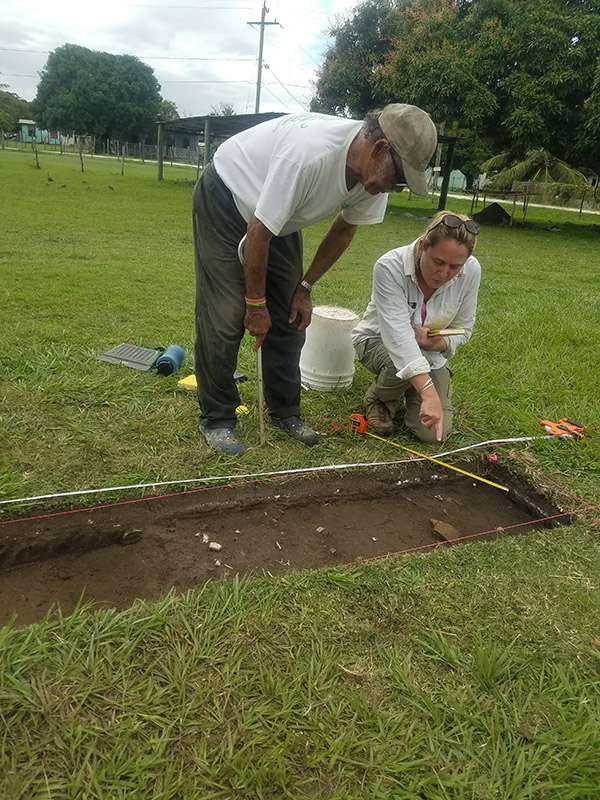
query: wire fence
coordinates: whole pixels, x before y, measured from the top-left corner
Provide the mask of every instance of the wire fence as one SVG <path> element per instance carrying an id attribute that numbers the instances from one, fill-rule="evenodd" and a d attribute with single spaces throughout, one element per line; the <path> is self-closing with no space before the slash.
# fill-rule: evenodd
<path id="1" fill-rule="evenodd" d="M 579 211 L 580 216 L 585 210 L 595 211 L 600 210 L 600 183 L 575 187 L 566 184 L 529 182 L 515 184 L 511 191 L 494 191 L 484 188 L 465 189 L 461 178 L 467 181 L 459 170 L 453 171 L 449 189 L 453 192 L 463 192 L 473 197 L 471 213 L 478 208 L 481 201 L 484 209 L 488 201 L 500 199 L 523 203 L 523 213 L 526 214 L 530 202 Z M 8 147 L 21 150 L 44 151 L 101 156 L 154 162 L 158 160 L 158 144 L 142 142 L 133 143 L 110 139 L 97 139 L 90 137 L 82 137 L 80 141 L 72 137 L 61 137 L 61 142 L 29 142 L 6 138 L 0 135 L 2 149 Z M 182 147 L 172 143 L 165 143 L 163 147 L 163 158 L 165 163 L 190 165 L 200 169 L 203 163 L 204 145 Z M 430 185 L 433 197 L 435 189 Z"/>
<path id="2" fill-rule="evenodd" d="M 158 145 L 142 142 L 133 143 L 107 139 L 91 139 L 82 139 L 81 150 L 84 155 L 92 156 L 97 155 L 146 161 L 157 161 L 158 155 Z M 44 142 L 29 142 L 3 138 L 1 143 L 2 149 L 6 147 L 26 151 L 53 152 L 79 154 L 80 150 L 79 142 L 71 138 L 52 143 Z M 204 150 L 203 146 L 197 146 L 179 147 L 174 144 L 168 144 L 163 145 L 163 157 L 165 162 L 194 165 L 202 164 Z"/>

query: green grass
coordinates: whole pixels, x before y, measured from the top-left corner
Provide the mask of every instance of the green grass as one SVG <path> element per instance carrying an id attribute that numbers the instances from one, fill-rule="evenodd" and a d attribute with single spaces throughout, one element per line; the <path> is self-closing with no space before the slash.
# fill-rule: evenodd
<path id="1" fill-rule="evenodd" d="M 598 602 L 590 600 L 590 590 L 600 582 L 600 564 L 595 536 L 576 528 L 572 531 L 499 540 L 488 546 L 437 551 L 426 557 L 407 557 L 346 572 L 342 582 L 336 572 L 295 573 L 276 580 L 258 578 L 208 584 L 179 597 L 171 595 L 150 607 L 141 603 L 124 613 L 84 611 L 4 634 L 0 641 L 0 715 L 6 727 L 0 742 L 0 796 L 14 800 L 37 798 L 127 799 L 334 798 L 341 800 L 370 798 L 518 800 L 525 798 L 598 799 L 600 752 L 600 653 L 596 646 Z"/>
<path id="2" fill-rule="evenodd" d="M 70 617 L 54 616 L 26 629 L 0 631 L 0 797 L 12 800 L 159 800 L 308 798 L 434 800 L 599 800 L 600 766 L 600 565 L 597 517 L 587 516 L 569 528 L 383 561 L 359 567 L 213 584 L 121 612 L 83 608 Z M 192 394 L 175 389 L 176 377 L 164 378 L 98 362 L 95 356 L 124 340 L 147 347 L 178 342 L 187 352 L 185 367 L 190 367 L 193 338 L 193 270 L 190 206 L 194 170 L 166 166 L 164 183 L 157 183 L 155 166 L 120 162 L 86 157 L 83 175 L 76 157 L 40 152 L 41 170 L 34 169 L 32 154 L 0 150 L 0 195 L 3 209 L 0 270 L 0 499 L 130 483 L 397 458 L 398 449 L 363 437 L 331 435 L 309 451 L 269 427 L 266 446 L 260 448 L 255 397 L 255 363 L 249 340 L 243 343 L 239 366 L 250 378 L 240 389 L 252 412 L 239 423 L 249 453 L 241 460 L 213 456 L 196 433 L 197 408 Z M 567 416 L 598 426 L 598 235 L 595 216 L 529 207 L 526 228 L 483 229 L 477 251 L 484 270 L 474 339 L 453 360 L 456 405 L 469 407 L 468 423 L 484 438 L 536 435 L 540 419 Z M 315 303 L 340 304 L 362 313 L 369 298 L 373 261 L 387 250 L 416 238 L 426 223 L 403 214 L 432 215 L 431 203 L 400 196 L 392 200 L 384 224 L 359 231 L 351 248 L 315 290 Z M 598 430 L 591 430 L 582 443 L 542 440 L 512 449 L 525 463 L 517 466 L 545 487 L 537 469 L 589 502 L 600 503 Z M 353 387 L 341 393 L 303 393 L 304 416 L 324 432 L 360 407 L 369 376 L 359 366 Z M 463 446 L 479 440 L 457 423 L 451 446 Z M 305 233 L 308 257 L 326 229 L 325 222 Z M 469 211 L 470 201 L 450 200 L 448 207 Z M 564 506 L 576 508 L 578 500 L 562 496 Z"/>
<path id="3" fill-rule="evenodd" d="M 397 457 L 398 449 L 370 440 L 333 436 L 312 450 L 290 444 L 285 435 L 269 427 L 266 447 L 259 446 L 255 359 L 248 336 L 242 345 L 239 367 L 250 379 L 239 388 L 251 415 L 240 420 L 240 432 L 250 449 L 244 459 L 216 458 L 201 444 L 196 430 L 197 408 L 193 395 L 176 389 L 177 377 L 163 378 L 95 361 L 96 356 L 122 341 L 149 347 L 178 343 L 188 354 L 180 375 L 192 368 L 194 283 L 190 214 L 193 169 L 166 167 L 165 182 L 156 182 L 156 166 L 127 163 L 124 177 L 118 161 L 86 157 L 86 172 L 81 175 L 78 158 L 45 152 L 37 171 L 31 154 L 6 151 L 0 155 L 3 200 L 8 208 L 0 251 L 2 306 L 0 441 L 3 463 L 0 491 L 7 498 L 139 482 L 306 466 Z M 577 223 L 554 232 L 538 229 L 483 229 L 478 251 L 484 270 L 478 322 L 473 341 L 454 358 L 456 405 L 468 405 L 471 423 L 484 437 L 536 434 L 540 419 L 568 416 L 592 425 L 598 421 L 594 337 L 600 278 L 595 261 L 599 234 Z M 425 224 L 402 214 L 432 214 L 430 201 L 394 197 L 384 224 L 360 230 L 350 250 L 319 284 L 314 302 L 343 305 L 362 313 L 369 299 L 373 262 L 388 249 L 416 238 Z M 566 459 L 577 471 L 577 489 L 593 493 L 598 483 L 598 438 L 594 434 L 577 447 L 540 443 L 533 448 L 546 469 L 562 474 Z M 361 398 L 370 378 L 359 366 L 353 388 L 341 393 L 304 393 L 304 416 L 322 432 L 330 432 L 332 417 L 344 423 L 350 413 L 362 410 Z M 530 209 L 529 221 L 569 220 L 569 212 Z M 306 232 L 307 259 L 317 246 L 327 222 Z M 474 437 L 458 428 L 456 447 L 471 443 Z M 469 201 L 453 201 L 453 208 L 469 208 Z"/>

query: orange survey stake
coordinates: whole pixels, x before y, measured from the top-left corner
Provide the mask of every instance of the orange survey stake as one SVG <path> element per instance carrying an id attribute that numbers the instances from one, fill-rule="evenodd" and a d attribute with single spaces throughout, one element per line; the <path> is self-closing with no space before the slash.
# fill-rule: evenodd
<path id="1" fill-rule="evenodd" d="M 560 438 L 571 438 L 576 440 L 580 440 L 584 438 L 583 431 L 587 430 L 587 427 L 567 418 L 563 418 L 556 422 L 545 420 L 540 421 L 540 426 L 545 428 L 551 434 Z"/>

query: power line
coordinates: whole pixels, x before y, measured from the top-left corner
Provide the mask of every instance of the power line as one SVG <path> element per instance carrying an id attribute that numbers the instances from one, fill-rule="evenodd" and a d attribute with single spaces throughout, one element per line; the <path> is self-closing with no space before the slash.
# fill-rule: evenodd
<path id="1" fill-rule="evenodd" d="M 252 10 L 252 7 L 246 6 L 247 7 L 237 6 L 173 6 L 161 5 L 139 4 L 128 4 L 120 7 L 124 8 L 162 8 L 170 10 L 175 9 L 198 10 L 196 9 L 218 10 L 222 10 L 226 9 L 231 10 Z"/>
<path id="2" fill-rule="evenodd" d="M 26 49 L 18 48 L 8 48 L 0 47 L 0 51 L 11 52 L 38 53 L 47 54 L 51 51 L 35 50 Z"/>
<path id="3" fill-rule="evenodd" d="M 248 80 L 163 80 L 157 79 L 161 85 L 166 84 L 248 84 L 252 85 L 253 82 Z"/>
<path id="4" fill-rule="evenodd" d="M 213 61 L 236 62 L 253 62 L 257 59 L 253 57 L 239 58 L 217 57 L 180 57 L 158 56 L 144 56 L 136 55 L 136 58 L 148 60 L 163 60 L 186 61 Z M 17 52 L 32 53 L 49 54 L 53 51 L 31 50 L 16 48 L 6 48 L 0 47 L 0 51 L 7 52 Z M 121 54 L 124 55 L 133 55 L 135 54 Z"/>
<path id="5" fill-rule="evenodd" d="M 307 106 L 292 95 L 292 94 L 287 88 L 279 79 L 275 74 L 271 68 L 265 63 L 265 69 L 268 69 L 276 80 L 277 82 L 297 104 L 308 110 Z"/>
<path id="6" fill-rule="evenodd" d="M 254 81 L 244 80 L 162 80 L 158 79 L 161 85 L 166 84 L 238 84 L 240 83 L 253 85 Z M 285 88 L 288 86 L 295 88 L 311 89 L 311 86 L 291 84 L 284 84 L 278 80 L 271 82 L 263 82 L 262 86 L 279 85 Z M 34 76 L 26 76 L 29 77 L 36 77 Z M 300 101 L 295 100 L 300 104 Z"/>
<path id="7" fill-rule="evenodd" d="M 257 61 L 255 57 L 236 58 L 220 57 L 208 58 L 210 57 L 178 57 L 156 56 L 136 56 L 137 58 L 149 60 L 169 60 L 192 61 L 213 61 L 236 62 L 252 62 Z"/>
<path id="8" fill-rule="evenodd" d="M 288 56 L 288 55 L 285 51 L 272 41 L 269 37 L 265 35 L 266 40 L 288 60 L 292 64 L 296 67 L 300 67 L 304 71 L 308 73 L 307 68 L 300 64 L 296 61 Z M 298 45 L 296 45 L 308 55 L 307 51 L 303 50 L 303 48 Z M 315 64 L 320 65 L 315 60 Z M 282 25 L 282 30 L 286 30 L 283 27 Z"/>
<path id="9" fill-rule="evenodd" d="M 254 81 L 244 80 L 162 80 L 156 77 L 160 84 L 240 84 L 247 84 L 252 85 Z M 276 84 L 280 85 L 284 88 L 289 87 L 295 88 L 310 89 L 310 85 L 288 84 L 284 84 L 273 74 L 277 81 L 271 82 L 263 82 L 263 86 L 275 85 Z M 0 77 L 22 77 L 36 79 L 40 77 L 38 75 L 34 75 L 7 73 L 0 71 Z"/>
<path id="10" fill-rule="evenodd" d="M 283 105 L 288 109 L 293 112 L 293 109 L 284 101 L 280 99 L 282 98 L 277 97 L 274 92 L 271 91 L 265 83 L 264 87 L 277 101 L 277 102 L 282 104 Z"/>

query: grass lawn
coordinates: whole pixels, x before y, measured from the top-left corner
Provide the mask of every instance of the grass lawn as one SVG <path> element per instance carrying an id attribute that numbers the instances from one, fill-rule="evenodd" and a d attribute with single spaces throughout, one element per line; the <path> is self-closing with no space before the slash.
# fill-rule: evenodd
<path id="1" fill-rule="evenodd" d="M 153 605 L 141 602 L 126 612 L 86 609 L 21 629 L 0 631 L 0 799 L 21 800 L 137 800 L 323 798 L 502 800 L 600 798 L 600 569 L 598 513 L 587 513 L 571 528 L 391 559 L 350 569 L 210 583 Z M 255 361 L 249 338 L 242 346 L 238 368 L 249 376 L 239 390 L 251 413 L 240 420 L 240 434 L 250 448 L 243 459 L 214 456 L 199 440 L 194 396 L 176 388 L 177 379 L 192 367 L 194 286 L 190 207 L 195 170 L 165 166 L 165 181 L 156 182 L 156 166 L 128 163 L 86 157 L 83 175 L 77 157 L 41 152 L 39 171 L 30 152 L 0 151 L 0 331 L 0 499 L 138 483 L 398 458 L 397 447 L 356 435 L 324 437 L 318 447 L 306 449 L 268 426 L 266 446 L 260 447 L 255 392 Z M 600 284 L 598 216 L 529 207 L 526 227 L 483 228 L 477 250 L 484 271 L 474 339 L 453 358 L 455 406 L 467 406 L 473 434 L 456 423 L 452 448 L 485 439 L 537 435 L 541 418 L 571 417 L 596 429 L 600 416 L 598 351 Z M 381 253 L 417 238 L 434 210 L 429 200 L 393 197 L 383 225 L 360 230 L 351 248 L 316 288 L 313 301 L 364 311 L 370 295 L 372 266 Z M 547 488 L 545 475 L 566 488 L 559 500 L 567 509 L 600 502 L 599 430 L 593 429 L 581 443 L 541 439 L 504 450 L 501 459 Z M 177 343 L 186 350 L 184 369 L 167 378 L 95 361 L 97 355 L 123 341 L 147 347 Z M 360 407 L 369 376 L 359 366 L 352 388 L 338 393 L 304 392 L 304 417 L 324 434 Z M 305 232 L 307 261 L 328 226 L 324 223 Z M 470 201 L 449 199 L 448 208 L 469 211 Z"/>

